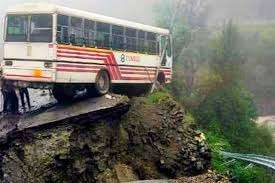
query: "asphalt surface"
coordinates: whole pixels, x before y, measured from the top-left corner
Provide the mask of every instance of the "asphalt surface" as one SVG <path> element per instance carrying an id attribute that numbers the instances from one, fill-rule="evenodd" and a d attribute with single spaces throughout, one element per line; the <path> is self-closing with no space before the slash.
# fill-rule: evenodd
<path id="1" fill-rule="evenodd" d="M 20 100 L 18 92 L 17 90 L 17 94 L 19 99 L 19 103 L 20 111 L 21 115 L 5 115 L 1 114 L 0 117 L 0 137 L 4 136 L 9 132 L 17 128 L 17 125 L 23 117 L 25 115 L 32 113 L 38 112 L 42 107 L 43 106 L 47 106 L 51 104 L 54 105 L 56 104 L 56 100 L 51 96 L 49 91 L 43 90 L 36 90 L 30 89 L 29 91 L 30 95 L 31 107 L 32 105 L 31 110 L 27 109 L 27 111 L 23 111 Z M 0 110 L 2 113 L 3 107 L 3 97 L 1 91 L 0 100 Z"/>
<path id="2" fill-rule="evenodd" d="M 116 107 L 123 102 L 124 97 L 119 95 L 107 95 L 100 97 L 93 98 L 89 98 L 84 96 L 79 97 L 73 102 L 69 104 L 58 104 L 55 99 L 51 96 L 49 91 L 37 90 L 29 90 L 30 94 L 31 102 L 32 109 L 24 112 L 22 107 L 20 107 L 20 115 L 0 115 L 0 138 L 5 138 L 8 133 L 16 130 L 21 130 L 43 126 L 50 124 L 56 125 L 55 123 L 83 115 L 87 115 L 99 111 L 111 109 Z"/>
<path id="3" fill-rule="evenodd" d="M 56 103 L 56 100 L 51 96 L 49 91 L 47 90 L 39 90 L 29 89 L 30 97 L 31 107 L 32 105 L 31 111 L 37 110 L 38 109 L 42 106 L 46 105 L 50 103 Z M 3 108 L 3 97 L 1 91 L 0 93 L 0 112 L 2 112 Z M 18 91 L 16 91 L 19 100 L 20 112 L 22 113 L 24 112 L 22 107 Z M 27 112 L 29 111 L 28 109 Z"/>

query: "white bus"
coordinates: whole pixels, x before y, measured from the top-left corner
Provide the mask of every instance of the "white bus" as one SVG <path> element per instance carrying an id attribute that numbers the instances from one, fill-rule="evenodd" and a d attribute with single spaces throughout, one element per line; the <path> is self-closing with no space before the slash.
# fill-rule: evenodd
<path id="1" fill-rule="evenodd" d="M 39 3 L 29 3 L 15 6 L 7 11 L 4 23 L 4 60 L 2 64 L 2 75 L 4 79 L 13 81 L 16 86 L 26 85 L 31 88 L 52 88 L 55 98 L 59 101 L 65 101 L 70 99 L 74 96 L 77 89 L 85 87 L 88 92 L 102 95 L 107 93 L 111 87 L 117 87 L 140 85 L 149 86 L 153 84 L 155 80 L 163 84 L 171 82 L 172 76 L 172 59 L 171 36 L 168 30 L 96 14 L 51 4 Z"/>

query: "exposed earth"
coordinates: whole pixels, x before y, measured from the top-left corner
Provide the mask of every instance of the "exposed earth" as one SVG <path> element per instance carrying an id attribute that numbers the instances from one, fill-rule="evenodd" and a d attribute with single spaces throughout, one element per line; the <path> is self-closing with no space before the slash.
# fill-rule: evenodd
<path id="1" fill-rule="evenodd" d="M 24 130 L 19 133 L 9 134 L 7 141 L 2 142 L 0 149 L 0 178 L 1 182 L 29 182 L 74 182 L 111 182 L 129 182 L 133 181 L 158 179 L 173 180 L 177 182 L 229 182 L 227 179 L 208 170 L 210 166 L 211 154 L 203 134 L 196 130 L 196 126 L 187 119 L 184 110 L 168 95 L 159 96 L 155 94 L 149 97 L 140 97 L 131 99 L 129 103 L 130 107 L 127 113 L 114 115 L 100 119 L 94 120 L 91 118 L 79 119 L 78 123 L 67 123 L 60 125 L 54 127 L 36 130 Z"/>

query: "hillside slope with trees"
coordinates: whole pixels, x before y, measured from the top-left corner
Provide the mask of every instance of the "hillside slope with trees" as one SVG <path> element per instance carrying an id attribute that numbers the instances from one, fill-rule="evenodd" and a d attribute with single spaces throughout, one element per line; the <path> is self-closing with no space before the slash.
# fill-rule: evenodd
<path id="1" fill-rule="evenodd" d="M 228 21 L 222 26 L 213 28 L 206 26 L 208 8 L 207 3 L 197 0 L 190 0 L 183 4 L 178 4 L 165 0 L 155 8 L 158 15 L 157 21 L 159 25 L 171 29 L 173 33 L 174 39 L 174 54 L 175 58 L 174 69 L 174 79 L 169 89 L 172 94 L 189 112 L 196 120 L 201 128 L 206 134 L 208 140 L 213 151 L 212 168 L 231 177 L 238 182 L 272 182 L 274 176 L 272 173 L 261 167 L 246 168 L 247 164 L 242 162 L 238 162 L 227 165 L 226 160 L 217 153 L 221 150 L 232 152 L 259 154 L 273 156 L 275 155 L 275 147 L 270 130 L 264 127 L 257 126 L 255 122 L 259 114 L 256 103 L 258 98 L 264 91 L 269 93 L 270 98 L 274 97 L 271 93 L 273 84 L 268 80 L 258 82 L 270 87 L 260 87 L 253 79 L 255 69 L 249 68 L 258 64 L 267 69 L 269 69 L 265 66 L 274 67 L 270 64 L 263 64 L 270 62 L 272 58 L 272 44 L 272 39 L 259 38 L 263 41 L 252 43 L 251 36 L 244 32 L 243 27 L 235 25 L 233 21 Z M 170 23 L 175 11 L 177 15 L 172 29 Z M 264 71 L 259 73 L 267 76 Z M 261 90 L 259 93 L 257 89 Z"/>

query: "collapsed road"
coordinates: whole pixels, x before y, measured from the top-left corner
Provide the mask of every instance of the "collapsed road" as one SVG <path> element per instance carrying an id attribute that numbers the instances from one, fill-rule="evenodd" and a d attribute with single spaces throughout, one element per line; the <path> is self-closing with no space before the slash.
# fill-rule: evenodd
<path id="1" fill-rule="evenodd" d="M 84 97 L 72 103 L 68 104 L 58 104 L 50 100 L 45 104 L 35 108 L 30 112 L 22 115 L 14 116 L 4 116 L 0 117 L 0 137 L 1 141 L 5 141 L 8 135 L 30 129 L 32 130 L 36 129 L 40 129 L 49 127 L 61 125 L 67 123 L 72 123 L 76 122 L 81 123 L 81 119 L 85 119 L 89 118 L 89 121 L 98 120 L 101 118 L 105 118 L 110 115 L 119 114 L 122 112 L 126 112 L 128 108 L 128 98 L 120 95 L 111 94 L 113 95 L 106 95 L 101 97 L 93 98 L 88 98 Z"/>

